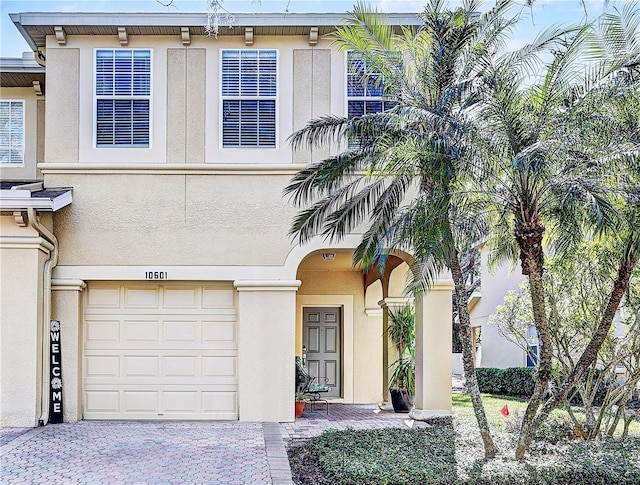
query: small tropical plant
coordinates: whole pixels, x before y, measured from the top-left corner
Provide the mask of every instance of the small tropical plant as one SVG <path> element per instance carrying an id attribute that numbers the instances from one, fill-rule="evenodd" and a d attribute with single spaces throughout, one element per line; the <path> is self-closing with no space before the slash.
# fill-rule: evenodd
<path id="1" fill-rule="evenodd" d="M 397 309 L 393 309 L 389 311 L 389 325 L 387 329 L 387 333 L 398 354 L 398 358 L 391 366 L 393 371 L 389 381 L 389 389 L 406 389 L 412 397 L 415 392 L 415 321 L 414 312 L 410 304 Z"/>

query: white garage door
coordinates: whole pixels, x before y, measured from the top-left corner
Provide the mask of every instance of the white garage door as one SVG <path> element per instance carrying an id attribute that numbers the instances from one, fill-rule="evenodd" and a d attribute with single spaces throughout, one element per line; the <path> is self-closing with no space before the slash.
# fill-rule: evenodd
<path id="1" fill-rule="evenodd" d="M 237 339 L 234 291 L 231 285 L 160 284 L 150 283 L 127 284 L 125 283 L 89 283 L 85 304 L 84 389 L 84 419 L 237 419 Z"/>

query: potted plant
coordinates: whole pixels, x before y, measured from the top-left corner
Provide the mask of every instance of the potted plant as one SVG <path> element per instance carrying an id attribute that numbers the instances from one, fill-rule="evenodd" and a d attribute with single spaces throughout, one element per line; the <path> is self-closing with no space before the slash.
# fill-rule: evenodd
<path id="1" fill-rule="evenodd" d="M 306 397 L 304 393 L 302 391 L 298 391 L 296 392 L 295 401 L 295 418 L 299 418 L 302 416 L 306 401 Z"/>
<path id="2" fill-rule="evenodd" d="M 395 412 L 409 412 L 412 405 L 413 396 L 415 392 L 415 324 L 414 311 L 410 305 L 390 310 L 389 315 L 388 335 L 397 351 L 398 359 L 391 364 L 392 374 L 389 381 L 389 389 L 393 407 Z"/>

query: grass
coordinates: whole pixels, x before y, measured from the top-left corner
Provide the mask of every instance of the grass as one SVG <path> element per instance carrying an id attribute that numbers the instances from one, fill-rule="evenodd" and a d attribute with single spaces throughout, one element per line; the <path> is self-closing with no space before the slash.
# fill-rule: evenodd
<path id="1" fill-rule="evenodd" d="M 453 396 L 454 423 L 412 429 L 328 430 L 320 436 L 288 449 L 294 481 L 298 484 L 322 485 L 327 484 L 361 485 L 370 484 L 497 484 L 640 484 L 640 422 L 635 424 L 628 439 L 612 438 L 585 443 L 574 440 L 571 425 L 562 411 L 554 411 L 547 425 L 542 427 L 525 460 L 518 462 L 513 457 L 518 425 L 518 415 L 522 416 L 527 403 L 520 399 L 483 395 L 483 400 L 496 444 L 500 451 L 496 459 L 484 461 L 482 447 L 469 395 L 457 394 Z M 511 415 L 506 418 L 499 412 L 506 403 Z"/>

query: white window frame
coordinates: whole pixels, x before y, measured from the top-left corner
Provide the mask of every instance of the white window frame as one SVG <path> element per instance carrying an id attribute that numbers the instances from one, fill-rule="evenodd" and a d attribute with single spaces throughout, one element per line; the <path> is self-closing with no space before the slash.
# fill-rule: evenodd
<path id="1" fill-rule="evenodd" d="M 273 150 L 279 148 L 279 103 L 280 71 L 279 67 L 280 57 L 280 53 L 278 49 L 268 48 L 258 49 L 226 48 L 220 50 L 219 71 L 220 86 L 219 91 L 219 148 L 222 150 L 242 150 L 246 149 L 251 150 L 259 149 L 266 150 Z M 276 59 L 276 66 L 275 70 L 276 78 L 275 82 L 276 84 L 275 95 L 265 96 L 259 94 L 255 96 L 239 95 L 237 96 L 223 95 L 223 67 L 224 53 L 229 51 L 246 52 L 253 52 L 270 51 L 275 53 Z M 240 101 L 247 100 L 254 100 L 258 101 L 267 100 L 274 100 L 274 145 L 251 145 L 225 146 L 224 141 L 224 102 L 228 100 L 236 100 Z M 259 143 L 259 132 L 257 136 Z"/>
<path id="2" fill-rule="evenodd" d="M 354 51 L 346 51 L 345 58 L 345 70 L 344 68 L 345 76 L 345 99 L 344 112 L 346 117 L 349 117 L 349 101 L 363 101 L 364 105 L 363 114 L 367 114 L 384 111 L 390 107 L 385 107 L 385 103 L 390 103 L 390 101 L 386 100 L 383 94 L 379 95 L 367 95 L 365 86 L 365 91 L 364 95 L 358 96 L 353 96 L 349 95 L 349 81 L 350 75 L 349 71 L 350 61 L 350 56 L 356 53 Z M 366 108 L 368 102 L 378 102 L 382 104 L 382 109 L 378 111 L 368 111 Z M 378 75 L 382 75 L 379 72 Z"/>
<path id="3" fill-rule="evenodd" d="M 19 149 L 20 155 L 20 161 L 12 161 L 11 156 L 11 147 L 9 147 L 9 160 L 0 160 L 0 165 L 6 167 L 23 167 L 25 164 L 25 150 L 26 124 L 25 119 L 26 102 L 22 99 L 1 99 L 0 103 L 9 103 L 9 140 L 11 140 L 11 128 L 10 126 L 12 118 L 11 111 L 11 103 L 17 103 L 22 105 L 22 114 L 21 118 L 22 134 L 21 145 Z"/>
<path id="4" fill-rule="evenodd" d="M 151 149 L 153 145 L 153 74 L 154 65 L 153 49 L 149 48 L 120 48 L 102 47 L 100 48 L 94 48 L 93 61 L 93 85 L 92 89 L 93 95 L 93 102 L 92 106 L 93 112 L 93 148 L 102 150 L 115 149 L 121 150 L 124 149 Z M 98 51 L 134 51 L 145 51 L 149 52 L 149 95 L 97 95 L 97 79 L 98 75 L 97 68 L 97 55 Z M 148 112 L 149 121 L 148 132 L 148 144 L 130 144 L 98 145 L 98 110 L 97 105 L 99 99 L 128 100 L 148 100 L 149 105 Z"/>

